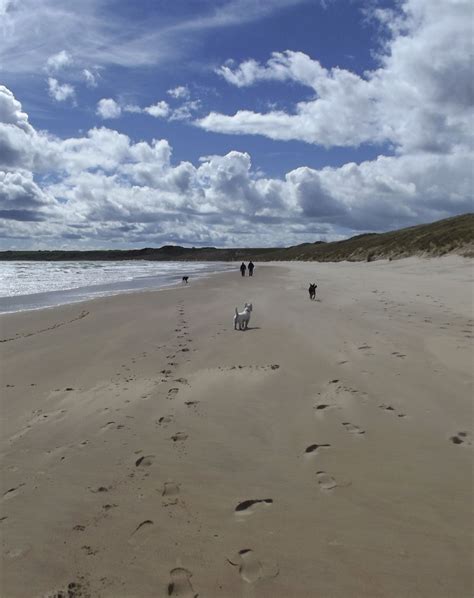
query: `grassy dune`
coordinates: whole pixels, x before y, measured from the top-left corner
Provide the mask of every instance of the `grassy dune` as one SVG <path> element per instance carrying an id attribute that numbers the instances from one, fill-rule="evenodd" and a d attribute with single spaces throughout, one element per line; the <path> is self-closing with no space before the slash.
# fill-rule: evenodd
<path id="1" fill-rule="evenodd" d="M 453 253 L 469 257 L 474 257 L 474 214 L 467 214 L 435 222 L 378 234 L 372 233 L 360 235 L 339 242 L 305 244 L 275 251 L 272 255 L 272 259 L 276 260 L 357 261 L 370 261 L 378 259 L 399 258 L 417 255 L 434 257 Z"/>

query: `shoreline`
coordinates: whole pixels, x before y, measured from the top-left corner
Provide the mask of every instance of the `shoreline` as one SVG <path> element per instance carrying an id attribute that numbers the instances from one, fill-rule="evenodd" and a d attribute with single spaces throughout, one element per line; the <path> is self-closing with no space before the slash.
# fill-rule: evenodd
<path id="1" fill-rule="evenodd" d="M 242 279 L 238 271 L 209 276 L 186 286 L 111 296 L 49 309 L 2 314 L 0 351 L 3 425 L 0 446 L 2 464 L 0 518 L 3 539 L 1 593 L 12 598 L 56 596 L 73 583 L 77 597 L 112 598 L 166 596 L 171 582 L 186 596 L 278 598 L 318 596 L 369 598 L 469 596 L 472 592 L 472 428 L 472 337 L 472 266 L 456 258 L 422 260 L 411 257 L 403 263 L 311 264 L 289 262 L 257 265 L 254 277 Z M 233 331 L 232 313 L 247 300 L 255 306 L 247 332 Z M 307 286 L 314 276 L 318 285 L 317 301 L 309 301 Z"/>
<path id="2" fill-rule="evenodd" d="M 182 284 L 179 280 L 156 288 L 149 288 L 125 290 L 121 290 L 78 300 L 50 305 L 0 312 L 0 317 L 24 312 L 48 310 L 70 305 L 78 305 L 110 297 L 115 297 L 123 295 L 130 295 L 181 288 Z M 412 261 L 416 263 L 423 261 L 427 263 L 452 263 L 453 265 L 471 267 L 474 263 L 470 257 L 454 255 L 439 257 L 433 257 L 429 256 L 423 257 L 412 256 L 391 261 L 387 259 L 381 259 L 370 263 L 372 268 L 383 267 L 389 264 L 394 270 L 399 263 L 404 267 Z M 297 269 L 298 267 L 303 271 L 312 267 L 316 269 L 319 265 L 322 268 L 343 266 L 365 267 L 367 263 L 362 261 L 352 262 L 345 261 L 337 262 L 315 262 L 293 260 L 291 261 L 278 261 L 256 262 L 257 269 L 271 267 L 284 267 Z M 236 270 L 226 270 L 204 273 L 191 283 L 195 284 L 201 279 L 205 280 L 210 277 L 230 273 L 234 274 L 239 270 L 236 262 Z M 78 287 L 69 290 L 74 291 L 92 287 Z M 0 297 L 0 299 L 13 299 L 17 296 Z M 18 295 L 19 298 L 27 298 L 31 295 Z M 53 292 L 64 292 L 62 290 Z"/>
<path id="3" fill-rule="evenodd" d="M 12 309 L 5 311 L 0 311 L 0 316 L 8 314 L 59 307 L 65 305 L 82 303 L 106 297 L 145 292 L 152 292 L 181 286 L 182 282 L 178 274 L 173 281 L 166 280 L 160 281 L 159 286 L 153 287 L 123 288 L 114 289 L 113 287 L 117 285 L 124 284 L 132 285 L 137 284 L 141 277 L 130 279 L 123 281 L 115 281 L 105 285 L 99 284 L 54 290 L 47 292 L 33 293 L 5 296 L 0 297 L 0 310 L 5 309 L 9 302 L 13 303 L 17 300 L 20 304 L 27 305 L 27 307 L 14 306 Z M 190 277 L 195 281 L 206 278 L 213 275 L 230 271 L 232 270 L 228 267 L 216 271 L 193 272 Z M 46 303 L 53 300 L 53 303 L 34 306 L 28 306 L 28 302 L 41 302 Z"/>

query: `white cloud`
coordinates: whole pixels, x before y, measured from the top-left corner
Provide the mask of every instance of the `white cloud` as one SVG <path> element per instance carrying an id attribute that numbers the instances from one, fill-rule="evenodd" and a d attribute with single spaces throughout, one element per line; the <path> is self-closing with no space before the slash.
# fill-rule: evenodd
<path id="1" fill-rule="evenodd" d="M 141 107 L 135 104 L 125 104 L 122 109 L 124 112 L 135 113 L 142 113 L 142 111 L 143 111 Z"/>
<path id="2" fill-rule="evenodd" d="M 75 90 L 73 86 L 67 83 L 60 84 L 56 78 L 48 77 L 48 86 L 49 94 L 55 101 L 60 102 L 65 101 L 68 99 L 74 99 L 75 95 Z"/>
<path id="3" fill-rule="evenodd" d="M 47 59 L 46 65 L 46 69 L 50 72 L 56 72 L 65 68 L 72 65 L 73 61 L 72 56 L 65 50 L 63 50 L 51 56 Z"/>
<path id="4" fill-rule="evenodd" d="M 167 90 L 167 94 L 174 98 L 175 99 L 187 99 L 190 97 L 190 93 L 188 87 L 186 86 L 177 86 L 177 87 L 170 89 Z"/>
<path id="5" fill-rule="evenodd" d="M 471 48 L 471 26 L 472 8 L 469 0 L 405 0 L 395 18 L 391 15 L 391 35 L 380 56 L 380 67 L 362 76 L 341 68 L 326 69 L 319 62 L 300 52 L 276 52 L 264 65 L 250 59 L 235 67 L 230 62 L 217 71 L 228 83 L 242 88 L 264 81 L 296 82 L 313 90 L 315 98 L 297 103 L 293 111 L 271 110 L 265 114 L 243 109 L 230 116 L 212 112 L 195 124 L 209 131 L 238 134 L 257 134 L 278 140 L 295 139 L 323 146 L 357 146 L 363 143 L 392 144 L 399 152 L 447 152 L 459 145 L 469 145 L 473 114 L 472 108 L 474 96 L 472 83 Z M 375 14 L 387 24 L 387 11 L 379 11 Z"/>
<path id="6" fill-rule="evenodd" d="M 201 104 L 200 100 L 189 100 L 172 110 L 169 117 L 170 121 L 174 120 L 179 121 L 190 121 L 194 117 L 194 113 L 201 108 Z"/>
<path id="7" fill-rule="evenodd" d="M 28 121 L 28 115 L 22 111 L 21 103 L 17 100 L 9 89 L 3 85 L 0 85 L 0 123 L 7 125 L 13 125 L 17 128 L 25 132 L 32 132 L 33 130 Z"/>
<path id="8" fill-rule="evenodd" d="M 268 81 L 273 80 L 282 82 L 288 80 L 292 80 L 311 87 L 316 87 L 318 80 L 328 77 L 328 71 L 321 66 L 318 61 L 314 61 L 304 53 L 287 51 L 283 53 L 278 52 L 274 52 L 271 57 L 264 66 L 252 59 L 243 62 L 237 68 L 233 69 L 234 62 L 230 61 L 226 64 L 216 70 L 217 74 L 221 75 L 227 82 L 238 87 L 245 87 L 250 86 L 259 81 Z"/>
<path id="9" fill-rule="evenodd" d="M 169 104 L 165 101 L 160 101 L 155 104 L 144 108 L 143 107 L 143 111 L 150 115 L 156 118 L 166 118 L 170 111 Z"/>
<path id="10" fill-rule="evenodd" d="M 82 76 L 85 81 L 87 86 L 90 87 L 96 87 L 98 83 L 98 74 L 89 69 L 83 69 L 82 72 Z"/>
<path id="11" fill-rule="evenodd" d="M 361 163 L 321 169 L 301 167 L 289 172 L 282 178 L 269 178 L 254 170 L 249 153 L 232 151 L 224 155 L 204 156 L 196 165 L 189 162 L 172 163 L 172 146 L 164 139 L 136 143 L 125 134 L 106 128 L 92 129 L 83 137 L 60 139 L 32 127 L 20 104 L 8 89 L 0 87 L 0 236 L 5 249 L 18 242 L 26 248 L 43 240 L 51 246 L 125 246 L 158 245 L 170 242 L 213 245 L 262 245 L 291 244 L 316 240 L 320 235 L 329 240 L 355 231 L 382 230 L 440 218 L 470 210 L 472 199 L 472 151 L 457 145 L 448 155 L 439 152 L 386 156 Z"/>
<path id="12" fill-rule="evenodd" d="M 28 222 L 37 222 L 44 221 L 54 216 L 56 204 L 55 199 L 50 195 L 44 191 L 34 182 L 32 174 L 28 172 L 7 172 L 0 170 L 0 219 Z"/>
<path id="13" fill-rule="evenodd" d="M 114 100 L 110 98 L 102 98 L 97 105 L 96 113 L 103 119 L 114 119 L 120 117 L 122 110 L 120 105 Z"/>
<path id="14" fill-rule="evenodd" d="M 188 100 L 173 108 L 165 101 L 161 100 L 153 104 L 143 108 L 136 104 L 126 104 L 122 106 L 111 100 L 114 104 L 109 106 L 113 106 L 112 112 L 115 118 L 120 116 L 122 112 L 137 114 L 147 114 L 155 118 L 162 118 L 171 121 L 189 121 L 193 118 L 196 111 L 200 108 L 201 104 L 199 100 Z"/>

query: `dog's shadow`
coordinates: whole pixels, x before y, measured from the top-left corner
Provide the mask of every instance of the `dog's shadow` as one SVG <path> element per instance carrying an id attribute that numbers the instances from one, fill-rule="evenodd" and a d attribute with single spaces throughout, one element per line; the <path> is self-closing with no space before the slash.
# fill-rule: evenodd
<path id="1" fill-rule="evenodd" d="M 240 332 L 242 332 L 255 330 L 259 330 L 262 328 L 258 326 L 250 326 L 245 329 L 241 330 L 239 329 L 235 329 Z"/>

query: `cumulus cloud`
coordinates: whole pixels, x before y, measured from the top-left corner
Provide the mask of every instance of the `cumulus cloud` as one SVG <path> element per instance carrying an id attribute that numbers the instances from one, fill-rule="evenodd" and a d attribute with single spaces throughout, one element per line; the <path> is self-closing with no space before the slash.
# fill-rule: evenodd
<path id="1" fill-rule="evenodd" d="M 295 82 L 313 90 L 314 98 L 298 103 L 291 112 L 273 110 L 263 113 L 243 109 L 231 115 L 212 112 L 195 123 L 206 130 L 234 134 L 257 134 L 278 140 L 294 139 L 327 147 L 338 146 L 357 146 L 364 143 L 393 145 L 400 152 L 448 152 L 458 145 L 471 144 L 472 108 L 474 96 L 470 58 L 472 54 L 470 21 L 473 8 L 468 0 L 404 0 L 398 13 L 379 10 L 374 14 L 385 26 L 390 25 L 390 36 L 379 57 L 380 67 L 361 76 L 345 69 L 324 67 L 316 60 L 299 51 L 275 52 L 264 65 L 251 59 L 236 66 L 232 63 L 223 65 L 217 71 L 229 84 L 244 87 L 266 81 Z"/>
<path id="2" fill-rule="evenodd" d="M 31 132 L 34 131 L 28 121 L 28 115 L 22 111 L 21 103 L 16 99 L 11 91 L 6 87 L 0 84 L 0 123 L 7 125 L 12 125 L 25 132 Z"/>
<path id="3" fill-rule="evenodd" d="M 131 114 L 147 114 L 156 118 L 166 118 L 170 115 L 171 111 L 168 103 L 163 100 L 142 108 L 136 104 L 127 104 L 123 105 L 119 104 L 114 100 L 101 100 L 105 109 L 105 111 L 99 113 L 102 118 L 118 118 L 123 112 L 127 112 Z M 110 114 L 114 116 L 104 116 L 104 114 Z"/>
<path id="4" fill-rule="evenodd" d="M 105 127 L 91 129 L 86 135 L 62 139 L 34 129 L 19 102 L 8 89 L 0 86 L 0 235 L 3 247 L 37 247 L 43 242 L 53 246 L 117 246 L 158 245 L 171 242 L 192 244 L 261 246 L 338 238 L 356 231 L 379 230 L 433 220 L 469 210 L 472 199 L 472 152 L 459 144 L 450 153 L 424 152 L 414 159 L 413 154 L 382 156 L 375 160 L 319 169 L 300 167 L 279 178 L 269 178 L 254 170 L 250 154 L 236 151 L 203 157 L 196 165 L 186 161 L 173 163 L 171 145 L 164 139 L 135 142 L 127 135 Z"/>
<path id="5" fill-rule="evenodd" d="M 188 87 L 186 86 L 177 86 L 177 87 L 170 89 L 167 90 L 167 94 L 174 98 L 175 99 L 186 99 L 190 97 L 190 93 Z"/>
<path id="6" fill-rule="evenodd" d="M 34 154 L 32 147 L 32 141 L 36 136 L 36 132 L 30 124 L 28 120 L 28 115 L 22 111 L 21 103 L 16 99 L 11 91 L 4 86 L 0 85 L 0 164 L 5 168 L 23 167 L 29 169 L 33 168 L 32 154 Z"/>
<path id="7" fill-rule="evenodd" d="M 51 56 L 47 59 L 46 65 L 46 69 L 50 72 L 56 72 L 69 66 L 73 63 L 72 56 L 65 50 L 63 50 Z"/>
<path id="8" fill-rule="evenodd" d="M 167 117 L 170 111 L 169 104 L 165 101 L 160 101 L 155 104 L 144 108 L 142 111 L 156 118 L 163 118 Z"/>
<path id="9" fill-rule="evenodd" d="M 122 110 L 120 105 L 114 100 L 110 98 L 103 98 L 98 102 L 96 112 L 101 118 L 106 119 L 114 119 L 120 117 Z"/>
<path id="10" fill-rule="evenodd" d="M 60 102 L 66 101 L 68 99 L 75 99 L 75 88 L 71 85 L 67 83 L 60 84 L 56 78 L 48 77 L 48 88 L 49 94 L 55 101 Z"/>
<path id="11" fill-rule="evenodd" d="M 54 208 L 55 201 L 34 182 L 32 174 L 27 172 L 6 172 L 0 170 L 0 218 L 22 221 L 41 221 L 46 219 L 52 213 L 47 208 Z"/>

